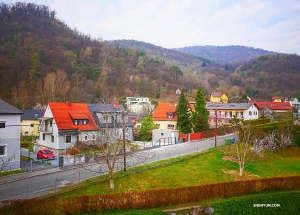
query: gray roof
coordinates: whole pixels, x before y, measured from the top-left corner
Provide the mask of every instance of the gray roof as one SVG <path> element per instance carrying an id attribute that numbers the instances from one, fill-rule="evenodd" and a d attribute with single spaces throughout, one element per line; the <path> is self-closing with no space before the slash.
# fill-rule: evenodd
<path id="1" fill-rule="evenodd" d="M 44 110 L 39 110 L 29 109 L 28 111 L 27 109 L 21 117 L 21 120 L 38 120 L 38 118 L 42 117 L 44 113 Z"/>
<path id="2" fill-rule="evenodd" d="M 0 114 L 22 114 L 24 113 L 20 110 L 9 104 L 1 99 L 0 100 Z"/>
<path id="3" fill-rule="evenodd" d="M 100 122 L 96 114 L 97 113 L 104 113 L 102 112 L 109 113 L 113 113 L 120 112 L 120 113 L 124 111 L 124 112 L 128 113 L 124 108 L 122 105 L 120 105 L 117 107 L 116 108 L 114 104 L 88 104 L 88 106 L 96 122 L 100 127 L 103 127 L 107 124 L 105 123 L 100 123 Z M 128 119 L 127 126 L 129 127 L 133 127 L 134 125 L 129 116 Z M 108 125 L 108 127 L 112 127 L 114 126 L 112 122 L 111 124 Z"/>
<path id="4" fill-rule="evenodd" d="M 250 107 L 254 105 L 253 103 L 225 103 L 227 104 L 221 103 L 207 103 L 206 105 L 206 109 L 207 109 L 211 110 L 210 109 L 227 110 L 246 110 L 250 108 Z"/>

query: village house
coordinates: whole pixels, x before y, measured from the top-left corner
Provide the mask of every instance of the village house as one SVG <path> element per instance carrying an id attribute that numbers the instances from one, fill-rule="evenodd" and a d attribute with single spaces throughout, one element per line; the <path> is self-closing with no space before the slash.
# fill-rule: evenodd
<path id="1" fill-rule="evenodd" d="M 114 141 L 118 140 L 120 138 L 125 138 L 125 140 L 129 141 L 133 141 L 133 130 L 134 124 L 131 119 L 128 113 L 121 104 L 88 104 L 88 106 L 92 115 L 93 116 L 95 121 L 100 129 L 100 133 L 103 139 L 105 134 L 109 133 L 109 141 L 113 142 Z M 125 134 L 123 137 L 123 132 L 123 130 Z"/>
<path id="2" fill-rule="evenodd" d="M 223 92 L 212 92 L 210 96 L 210 102 L 217 103 L 228 103 L 228 96 Z"/>
<path id="3" fill-rule="evenodd" d="M 20 168 L 20 122 L 22 111 L 14 107 L 1 99 L 0 100 L 0 169 L 1 171 L 5 170 L 16 169 Z"/>
<path id="4" fill-rule="evenodd" d="M 148 113 L 152 113 L 155 107 L 155 106 L 151 104 L 151 102 L 148 97 L 126 97 L 126 104 L 127 108 L 130 112 L 134 112 L 139 115 L 144 114 L 145 116 L 143 117 L 146 117 Z"/>
<path id="5" fill-rule="evenodd" d="M 219 103 L 207 103 L 206 107 L 210 114 L 209 115 L 209 123 L 211 127 L 215 127 L 216 123 L 217 123 L 218 127 L 229 123 L 229 120 L 233 119 L 235 116 L 237 119 L 244 120 L 251 120 L 258 119 L 258 108 L 255 104 L 251 103 L 229 103 L 225 104 Z"/>
<path id="6" fill-rule="evenodd" d="M 274 113 L 288 113 L 292 111 L 292 106 L 291 102 L 254 102 L 254 103 L 258 108 L 260 112 L 265 108 L 269 109 Z"/>
<path id="7" fill-rule="evenodd" d="M 39 131 L 40 133 L 39 138 L 35 144 L 34 148 L 35 152 L 43 148 L 47 148 L 52 150 L 59 154 L 66 153 L 66 150 L 76 145 L 78 141 L 87 142 L 92 138 L 94 134 L 99 128 L 96 123 L 89 109 L 88 105 L 84 103 L 56 102 L 49 102 L 46 108 L 44 115 L 40 119 Z"/>
<path id="8" fill-rule="evenodd" d="M 39 136 L 39 131 L 38 129 L 40 120 L 38 119 L 43 116 L 44 112 L 44 110 L 40 110 L 30 109 L 24 112 L 21 117 L 21 129 L 20 127 L 21 135 L 24 136 Z"/>
<path id="9" fill-rule="evenodd" d="M 176 102 L 161 102 L 163 103 L 159 103 L 153 113 L 152 117 L 158 129 L 169 129 L 174 130 L 176 127 L 177 122 L 176 107 L 178 103 Z M 189 102 L 189 107 L 191 112 L 192 111 L 194 107 L 195 102 Z"/>

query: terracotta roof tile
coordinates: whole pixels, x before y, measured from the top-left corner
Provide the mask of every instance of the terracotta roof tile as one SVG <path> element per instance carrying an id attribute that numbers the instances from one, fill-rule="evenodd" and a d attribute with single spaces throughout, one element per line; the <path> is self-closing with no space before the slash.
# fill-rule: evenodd
<path id="1" fill-rule="evenodd" d="M 87 104 L 83 103 L 65 103 L 49 102 L 48 104 L 50 108 L 53 115 L 55 121 L 59 130 L 71 130 L 76 129 L 83 131 L 93 130 L 97 130 L 98 128 L 90 112 Z M 73 123 L 73 119 L 87 119 L 88 123 L 84 125 L 76 125 Z"/>
<path id="2" fill-rule="evenodd" d="M 172 119 L 167 118 L 167 113 L 176 113 L 176 108 L 177 102 L 169 103 L 171 102 L 167 102 L 163 103 L 159 103 L 156 108 L 152 116 L 153 119 L 156 120 L 166 120 L 170 121 L 174 120 L 175 121 L 177 120 L 177 116 L 175 115 L 176 116 Z"/>
<path id="3" fill-rule="evenodd" d="M 271 110 L 291 110 L 292 107 L 290 102 L 255 102 L 255 104 L 259 107 L 257 108 L 262 109 L 266 107 L 267 108 Z"/>

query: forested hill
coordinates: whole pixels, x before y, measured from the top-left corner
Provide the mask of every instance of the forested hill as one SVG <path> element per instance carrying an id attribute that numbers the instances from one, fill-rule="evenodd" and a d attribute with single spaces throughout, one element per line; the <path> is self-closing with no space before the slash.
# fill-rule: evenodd
<path id="1" fill-rule="evenodd" d="M 300 90 L 299 86 L 300 80 L 300 56 L 293 54 L 274 54 L 272 55 L 268 55 L 256 57 L 256 58 L 251 60 L 239 67 L 235 69 L 235 71 L 232 75 L 232 84 L 242 87 L 244 87 L 246 93 L 250 96 L 254 96 L 271 99 L 272 96 L 287 96 L 296 97 L 300 100 Z"/>
<path id="2" fill-rule="evenodd" d="M 148 43 L 140 41 L 132 40 L 128 40 L 123 39 L 119 40 L 103 41 L 108 45 L 126 49 L 130 48 L 133 48 L 138 51 L 146 53 L 149 57 L 163 60 L 179 67 L 184 71 L 190 68 L 196 70 L 207 65 L 215 65 L 210 60 L 197 56 L 195 56 L 171 49 L 168 49 Z"/>
<path id="3" fill-rule="evenodd" d="M 37 103 L 45 104 L 49 101 L 94 102 L 112 102 L 127 96 L 140 96 L 158 97 L 167 96 L 169 92 L 173 92 L 177 89 L 183 87 L 182 83 L 193 87 L 199 84 L 190 85 L 188 80 L 183 80 L 183 74 L 176 66 L 168 65 L 162 60 L 149 58 L 145 53 L 130 49 L 122 49 L 109 46 L 99 40 L 95 40 L 75 29 L 71 29 L 62 21 L 57 18 L 55 11 L 50 10 L 47 6 L 21 2 L 8 5 L 1 2 L 0 7 L 0 97 L 5 100 L 23 110 L 31 107 Z"/>
<path id="4" fill-rule="evenodd" d="M 250 47 L 233 45 L 229 46 L 210 46 L 206 45 L 208 46 L 192 46 L 180 48 L 178 48 L 174 49 L 184 53 L 185 53 L 201 57 L 206 58 L 212 61 L 222 63 L 231 63 L 244 62 L 252 59 L 258 56 L 271 54 L 275 54 L 277 53 L 271 51 L 267 51 L 262 49 Z"/>

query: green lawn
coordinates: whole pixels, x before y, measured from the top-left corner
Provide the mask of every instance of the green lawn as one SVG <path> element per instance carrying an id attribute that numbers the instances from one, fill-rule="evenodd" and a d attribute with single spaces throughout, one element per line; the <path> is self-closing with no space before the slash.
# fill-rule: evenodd
<path id="1" fill-rule="evenodd" d="M 287 149 L 265 154 L 264 158 L 253 163 L 245 169 L 245 173 L 243 177 L 238 176 L 238 164 L 231 161 L 222 159 L 224 156 L 222 147 L 209 149 L 206 153 L 199 153 L 197 156 L 154 169 L 144 171 L 128 176 L 126 176 L 115 179 L 115 189 L 110 191 L 108 181 L 99 183 L 77 190 L 71 192 L 63 195 L 70 196 L 95 195 L 112 193 L 135 192 L 150 190 L 157 190 L 190 186 L 201 185 L 240 180 L 266 178 L 273 177 L 299 175 L 300 173 L 300 148 L 295 148 Z M 94 180 L 90 180 L 85 183 L 90 183 Z"/>

